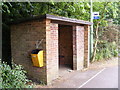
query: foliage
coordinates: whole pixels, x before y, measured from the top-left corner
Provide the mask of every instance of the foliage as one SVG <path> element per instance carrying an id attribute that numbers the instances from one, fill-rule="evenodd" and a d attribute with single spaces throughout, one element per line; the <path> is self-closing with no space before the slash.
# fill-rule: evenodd
<path id="1" fill-rule="evenodd" d="M 118 35 L 120 34 L 119 29 L 120 27 L 119 26 L 114 24 L 111 22 L 107 24 L 109 24 L 107 27 L 101 28 L 101 33 L 99 33 L 99 37 L 101 40 L 105 40 L 109 42 L 114 42 L 115 41 L 118 45 Z"/>
<path id="2" fill-rule="evenodd" d="M 2 81 L 2 88 L 32 88 L 32 85 L 27 85 L 28 82 L 32 82 L 31 81 L 27 79 L 26 72 L 27 71 L 24 71 L 22 66 L 21 65 L 17 65 L 13 63 L 12 65 L 12 69 L 9 65 L 6 65 L 8 64 L 4 62 L 0 65 L 0 69 L 2 72 L 1 73 L 1 77 L 0 78 Z"/>
<path id="3" fill-rule="evenodd" d="M 119 25 L 112 24 L 114 23 L 110 20 L 108 23 L 108 26 L 107 26 L 103 28 L 104 27 L 99 27 L 99 32 L 100 30 L 99 35 L 99 39 L 97 47 L 97 53 L 95 57 L 96 60 L 100 60 L 106 58 L 114 57 L 118 56 L 118 35 L 120 34 L 119 29 L 120 28 Z"/>
<path id="4" fill-rule="evenodd" d="M 99 5 L 98 2 L 94 2 L 95 7 L 98 3 L 98 7 L 97 5 L 98 9 L 97 7 L 96 10 L 99 10 L 101 18 L 100 16 L 100 19 L 96 20 L 94 20 L 94 34 L 93 32 L 94 36 L 94 42 L 95 40 L 94 45 L 94 49 L 93 54 L 91 60 L 91 62 L 94 62 L 95 61 L 96 53 L 99 53 L 97 52 L 99 47 L 98 42 L 99 40 L 103 40 L 100 38 L 100 34 L 102 38 L 103 34 L 105 37 L 105 33 L 103 33 L 102 34 L 104 27 L 105 29 L 108 24 L 107 20 L 112 19 L 114 24 L 115 23 L 117 22 L 115 21 L 114 21 L 117 16 L 118 18 L 118 13 L 119 9 L 118 11 L 118 5 L 117 7 L 118 3 L 110 2 L 99 2 Z M 111 31 L 110 30 L 106 31 L 108 33 L 106 34 L 110 34 L 114 36 L 111 37 L 115 37 L 114 34 L 112 34 L 109 32 L 107 31 Z M 99 59 L 100 57 L 101 59 L 103 54 L 102 53 L 97 54 L 99 55 Z M 108 53 L 110 53 L 108 49 L 106 48 L 108 47 L 105 48 L 108 54 L 109 56 L 110 54 Z M 105 38 L 104 39 L 104 40 L 109 41 L 107 40 L 108 38 L 108 36 Z M 110 29 L 116 34 L 117 35 L 115 31 L 115 30 Z M 111 38 L 109 40 L 112 41 L 114 41 L 115 39 L 118 40 L 116 38 L 111 40 L 110 40 Z M 108 12 L 110 13 L 112 14 L 108 14 Z M 106 43 L 109 44 L 109 42 Z M 102 49 L 101 47 L 100 51 Z M 115 6 L 114 8 L 112 7 Z M 98 54 L 102 54 L 100 55 Z M 110 55 L 109 57 L 111 57 Z M 112 5 L 114 6 L 111 6 Z M 110 38 L 110 35 L 109 36 Z"/>
<path id="5" fill-rule="evenodd" d="M 76 18 L 78 19 L 90 21 L 90 3 L 88 2 L 54 2 L 51 0 L 51 2 L 17 2 L 3 2 L 2 5 L 2 13 L 3 17 L 2 18 L 3 22 L 3 26 L 7 26 L 9 25 L 8 22 L 15 21 L 19 19 L 20 18 L 27 18 L 38 15 L 49 14 L 55 15 L 68 17 L 71 18 Z M 100 19 L 96 20 L 94 20 L 94 38 L 97 36 L 96 33 L 97 30 L 96 29 L 98 22 L 101 21 L 98 28 L 98 38 L 101 42 L 101 40 L 107 41 L 106 44 L 110 42 L 116 41 L 113 38 L 113 33 L 117 33 L 116 32 L 114 28 L 115 27 L 106 27 L 110 25 L 108 25 L 108 20 L 110 20 L 110 18 L 113 22 L 113 24 L 119 25 L 120 23 L 120 2 L 93 2 L 93 11 L 95 12 L 99 12 L 100 14 Z M 102 52 L 106 52 L 109 53 L 109 51 L 106 46 L 105 51 L 100 51 Z M 98 55 L 100 54 L 99 51 L 97 51 Z M 96 44 L 97 48 L 99 48 L 99 44 L 98 47 Z M 98 41 L 95 39 L 94 39 L 94 41 Z M 101 46 L 103 45 L 100 42 Z M 101 52 L 101 55 L 101 56 L 103 55 Z M 101 58 L 103 58 L 102 57 L 98 57 Z M 105 7 L 106 4 L 106 9 Z M 111 35 L 108 35 L 109 34 Z M 103 36 L 105 37 L 102 37 Z"/>
<path id="6" fill-rule="evenodd" d="M 110 3 L 106 11 L 105 18 L 108 19 L 113 19 L 113 23 L 119 25 L 120 23 L 120 2 L 111 2 L 111 5 Z"/>
<path id="7" fill-rule="evenodd" d="M 36 2 L 3 2 L 2 5 L 3 22 L 4 24 L 5 22 L 5 24 L 11 21 L 15 21 L 20 18 L 31 17 L 31 16 L 47 14 L 52 14 L 62 16 L 73 18 L 75 18 L 83 20 L 88 20 L 89 22 L 90 18 L 90 6 L 89 2 L 38 2 L 40 3 Z M 118 16 L 120 12 L 119 10 L 120 8 L 120 2 L 109 2 L 109 4 L 108 4 L 106 9 L 105 10 L 104 15 L 102 12 L 105 4 L 106 3 L 108 2 L 93 2 L 93 10 L 97 12 L 98 10 L 100 13 L 100 17 L 103 14 L 104 16 L 104 20 L 102 20 L 101 25 L 104 26 L 105 26 L 107 22 L 106 23 L 106 19 L 113 19 L 114 23 L 119 24 L 120 22 L 119 16 Z M 99 20 L 94 20 L 95 25 L 93 26 L 96 26 L 96 22 Z"/>
<path id="8" fill-rule="evenodd" d="M 94 34 L 93 32 L 94 36 L 95 39 L 96 34 L 95 36 L 96 31 L 95 30 L 98 22 L 101 21 L 99 25 L 99 30 L 98 34 L 100 35 L 101 33 L 101 37 L 104 33 L 104 28 L 109 27 L 109 26 L 108 24 L 110 19 L 112 21 L 112 25 L 113 24 L 119 25 L 120 21 L 119 16 L 120 18 L 119 14 L 120 16 L 120 9 L 119 11 L 120 7 L 120 2 L 94 2 L 93 5 L 93 9 L 94 11 L 98 11 L 100 14 L 100 19 L 96 20 L 94 20 Z M 105 4 L 107 4 L 106 8 L 104 9 Z M 114 33 L 114 30 L 113 31 Z"/>
<path id="9" fill-rule="evenodd" d="M 68 17 L 71 18 L 75 18 L 85 20 L 89 20 L 90 14 L 89 13 L 90 7 L 89 3 L 85 2 L 63 2 L 57 3 L 58 2 L 54 3 L 54 6 L 50 8 L 50 14 L 56 14 L 62 16 Z"/>
<path id="10" fill-rule="evenodd" d="M 95 23 L 94 28 L 95 28 L 98 21 L 100 21 L 102 19 L 101 23 L 100 24 L 101 27 L 103 27 L 107 26 L 107 20 L 112 19 L 113 20 L 113 24 L 115 24 L 119 25 L 120 23 L 120 18 L 119 17 L 120 13 L 119 8 L 120 10 L 120 2 L 94 2 L 93 5 L 93 9 L 94 11 L 98 11 L 100 14 L 100 19 L 96 20 L 94 20 L 94 25 Z M 107 4 L 106 8 L 104 9 L 104 5 L 106 5 Z M 104 10 L 104 12 L 102 11 Z"/>
<path id="11" fill-rule="evenodd" d="M 102 59 L 114 57 L 118 56 L 118 50 L 116 42 L 111 42 L 103 41 L 99 41 L 97 51 L 97 53 L 95 57 L 96 60 L 101 60 Z"/>
<path id="12" fill-rule="evenodd" d="M 35 15 L 50 14 L 58 15 L 67 17 L 80 19 L 85 20 L 89 20 L 90 15 L 89 13 L 90 7 L 89 3 L 85 2 L 61 2 L 57 3 L 59 2 L 54 2 L 54 4 L 51 2 L 38 2 L 40 3 L 33 2 L 29 3 L 31 2 L 21 2 L 23 3 L 19 2 L 20 3 L 16 2 L 4 2 L 6 3 L 2 3 L 3 20 L 3 22 L 7 23 L 8 22 L 16 20 L 20 18 L 30 17 Z"/>

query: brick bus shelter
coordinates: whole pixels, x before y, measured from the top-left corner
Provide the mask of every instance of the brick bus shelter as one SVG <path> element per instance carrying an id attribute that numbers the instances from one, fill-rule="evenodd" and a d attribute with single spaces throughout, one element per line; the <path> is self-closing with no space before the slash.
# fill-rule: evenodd
<path id="1" fill-rule="evenodd" d="M 59 72 L 60 66 L 65 65 L 63 66 L 68 66 L 73 70 L 80 70 L 84 68 L 88 68 L 89 64 L 89 39 L 90 25 L 92 25 L 92 23 L 87 21 L 80 20 L 63 17 L 46 14 L 45 15 L 33 17 L 31 18 L 22 19 L 16 22 L 13 22 L 11 25 L 11 47 L 12 59 L 16 64 L 20 64 L 24 66 L 24 68 L 27 72 L 28 77 L 34 81 L 40 82 L 44 82 L 46 84 L 51 84 L 53 80 L 57 78 L 59 76 Z M 38 40 L 43 40 L 39 48 L 42 49 L 43 49 L 43 67 L 34 67 L 32 63 L 31 56 L 31 52 L 34 48 L 35 50 L 35 45 Z"/>

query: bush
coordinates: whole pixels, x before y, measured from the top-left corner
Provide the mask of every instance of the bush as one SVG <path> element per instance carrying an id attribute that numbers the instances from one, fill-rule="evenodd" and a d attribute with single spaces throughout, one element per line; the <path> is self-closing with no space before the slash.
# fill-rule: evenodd
<path id="1" fill-rule="evenodd" d="M 109 42 L 114 42 L 118 43 L 119 34 L 120 34 L 119 30 L 120 26 L 114 24 L 110 24 L 112 25 L 107 25 L 109 26 L 105 27 L 103 32 L 101 32 L 102 34 L 100 36 L 100 40 L 105 40 Z"/>
<path id="2" fill-rule="evenodd" d="M 24 71 L 22 66 L 20 65 L 12 64 L 12 70 L 11 68 L 8 64 L 7 66 L 7 63 L 4 62 L 0 64 L 0 70 L 2 71 L 1 74 L 0 80 L 2 80 L 2 87 L 0 88 L 32 88 L 32 85 L 27 85 L 28 82 L 32 82 L 31 81 L 27 79 L 26 72 L 27 71 Z"/>
<path id="3" fill-rule="evenodd" d="M 95 59 L 98 60 L 109 58 L 118 56 L 118 51 L 117 44 L 115 42 L 111 42 L 101 41 L 103 42 L 99 42 L 98 45 L 97 53 L 96 54 Z"/>

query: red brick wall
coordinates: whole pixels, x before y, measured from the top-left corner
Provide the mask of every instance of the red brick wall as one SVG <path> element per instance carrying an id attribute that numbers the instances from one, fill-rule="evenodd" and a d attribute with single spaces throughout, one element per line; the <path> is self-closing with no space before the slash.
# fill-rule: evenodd
<path id="1" fill-rule="evenodd" d="M 30 56 L 32 50 L 35 49 L 35 44 L 37 40 L 39 40 L 44 39 L 42 43 L 41 48 L 45 51 L 45 47 L 46 48 L 45 44 L 46 40 L 45 41 L 46 37 L 45 34 L 46 26 L 46 22 L 45 20 L 41 22 L 37 21 L 26 22 L 24 23 L 13 25 L 11 27 L 11 46 L 12 54 L 12 58 L 15 63 L 23 65 L 25 70 L 26 70 L 29 77 L 31 79 L 35 81 L 39 81 L 40 83 L 40 81 L 45 82 L 47 81 L 46 76 L 46 70 L 45 63 L 46 65 L 45 56 L 45 52 L 44 53 L 44 67 L 38 68 L 40 67 L 34 67 L 32 63 L 31 56 L 31 54 Z"/>
<path id="2" fill-rule="evenodd" d="M 84 59 L 84 26 L 73 26 L 73 68 L 74 70 L 78 70 L 83 69 Z"/>
<path id="3" fill-rule="evenodd" d="M 47 69 L 47 72 L 46 70 L 47 76 L 47 84 L 51 84 L 52 80 L 56 79 L 58 76 L 58 24 L 52 23 L 51 24 L 50 20 L 47 20 L 46 29 L 46 59 L 47 67 L 46 65 Z"/>
<path id="4" fill-rule="evenodd" d="M 41 81 L 47 84 L 50 84 L 52 80 L 56 79 L 58 76 L 58 24 L 53 23 L 52 24 L 50 20 L 45 20 L 40 22 L 38 21 L 33 21 L 24 23 L 11 26 L 11 42 L 12 56 L 13 60 L 15 63 L 23 65 L 25 70 L 26 70 L 29 78 L 35 81 L 41 82 L 39 81 Z M 35 50 L 35 44 L 37 40 L 42 40 L 40 39 L 44 39 L 42 44 L 41 47 L 44 51 L 44 67 L 33 67 L 31 58 L 30 53 L 34 48 Z"/>
<path id="5" fill-rule="evenodd" d="M 59 25 L 59 60 L 60 58 L 59 63 L 62 64 L 70 64 L 68 65 L 72 66 L 73 60 L 73 54 L 72 39 L 72 26 L 63 25 Z"/>
<path id="6" fill-rule="evenodd" d="M 84 36 L 84 54 L 85 52 L 84 59 L 84 67 L 87 68 L 89 67 L 90 60 L 89 53 L 89 49 L 90 43 L 89 42 L 89 38 L 90 34 L 89 36 L 90 32 L 90 27 L 87 25 L 85 25 Z"/>

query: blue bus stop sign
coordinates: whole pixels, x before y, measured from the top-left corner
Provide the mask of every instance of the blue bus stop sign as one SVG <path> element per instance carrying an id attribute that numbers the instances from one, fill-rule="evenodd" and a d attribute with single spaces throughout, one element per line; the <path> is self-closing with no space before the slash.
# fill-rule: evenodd
<path id="1" fill-rule="evenodd" d="M 99 12 L 93 12 L 93 19 L 100 19 L 99 14 Z"/>
<path id="2" fill-rule="evenodd" d="M 100 19 L 100 17 L 98 16 L 94 16 L 93 19 Z"/>

